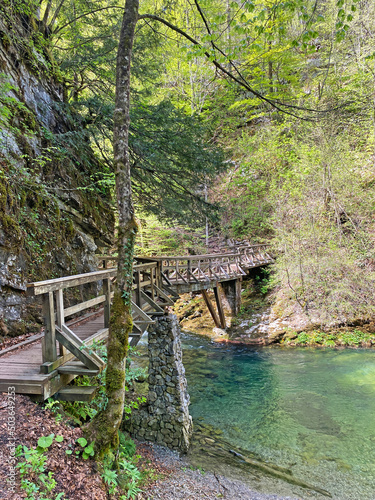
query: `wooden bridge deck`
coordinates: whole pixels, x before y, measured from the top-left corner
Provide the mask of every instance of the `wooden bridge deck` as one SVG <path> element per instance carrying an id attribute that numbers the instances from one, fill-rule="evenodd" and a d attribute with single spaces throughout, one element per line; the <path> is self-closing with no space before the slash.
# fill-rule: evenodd
<path id="1" fill-rule="evenodd" d="M 53 395 L 75 378 L 76 375 L 62 374 L 58 374 L 56 370 L 46 374 L 41 373 L 40 368 L 43 362 L 42 349 L 42 341 L 40 339 L 20 347 L 15 346 L 2 355 L 0 350 L 0 392 L 8 392 L 9 387 L 14 387 L 16 393 L 34 395 L 36 399 L 44 400 Z M 76 326 L 71 327 L 75 334 L 88 345 L 91 343 L 94 338 L 98 340 L 100 336 L 96 335 L 98 331 L 103 331 L 104 327 L 104 313 L 83 321 Z"/>
<path id="2" fill-rule="evenodd" d="M 73 397 L 62 393 L 67 385 L 79 374 L 95 375 L 105 367 L 104 361 L 88 348 L 92 343 L 106 338 L 108 334 L 111 300 L 113 296 L 112 283 L 116 275 L 116 269 L 112 268 L 84 274 L 28 284 L 28 296 L 41 296 L 43 300 L 44 334 L 37 335 L 32 343 L 27 342 L 17 349 L 0 351 L 0 391 L 6 392 L 13 386 L 16 393 L 33 395 L 36 399 L 44 400 L 58 393 L 58 397 Z M 135 346 L 155 316 L 163 315 L 165 307 L 173 304 L 179 294 L 191 291 L 201 291 L 214 321 L 217 326 L 225 328 L 225 319 L 218 287 L 218 283 L 229 281 L 239 282 L 249 269 L 271 263 L 272 259 L 262 245 L 250 246 L 246 245 L 231 253 L 195 256 L 188 256 L 145 258 L 137 258 L 138 264 L 134 266 L 133 289 L 133 330 L 129 344 Z M 67 288 L 84 286 L 90 284 L 95 284 L 100 295 L 69 307 L 64 306 L 64 292 Z M 98 313 L 85 320 L 79 318 L 68 320 L 85 310 L 102 307 L 102 313 Z M 207 288 L 213 288 L 217 307 L 217 313 L 207 294 Z M 84 397 L 83 388 L 77 398 Z"/>

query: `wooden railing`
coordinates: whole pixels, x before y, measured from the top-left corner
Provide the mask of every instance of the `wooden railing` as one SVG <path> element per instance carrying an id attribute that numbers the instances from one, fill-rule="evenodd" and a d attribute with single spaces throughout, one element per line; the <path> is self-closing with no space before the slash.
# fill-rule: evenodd
<path id="1" fill-rule="evenodd" d="M 166 284 L 171 287 L 177 284 L 183 284 L 207 282 L 229 279 L 246 274 L 241 267 L 241 255 L 238 253 L 232 254 L 218 254 L 190 256 L 165 256 L 156 258 L 152 257 L 158 264 L 160 275 Z M 141 257 L 142 261 L 148 259 Z"/>
<path id="2" fill-rule="evenodd" d="M 261 265 L 265 265 L 273 262 L 273 259 L 267 250 L 268 246 L 264 244 L 257 245 L 241 245 L 236 248 L 241 256 L 241 263 L 245 268 L 257 267 Z"/>
<path id="3" fill-rule="evenodd" d="M 42 296 L 45 331 L 42 352 L 43 357 L 42 372 L 48 373 L 57 368 L 75 356 L 89 369 L 100 369 L 104 363 L 97 356 L 87 349 L 90 344 L 107 336 L 109 325 L 111 302 L 113 296 L 112 285 L 118 271 L 114 268 L 106 268 L 109 261 L 115 262 L 116 258 L 112 256 L 99 256 L 103 263 L 104 269 L 89 273 L 27 284 L 27 292 L 29 296 Z M 146 257 L 137 257 L 133 277 L 133 339 L 140 338 L 147 327 L 153 321 L 150 316 L 164 315 L 164 306 L 173 304 L 170 296 L 178 297 L 178 293 L 195 290 L 204 290 L 211 287 L 217 288 L 217 282 L 238 279 L 245 275 L 247 269 L 269 263 L 273 261 L 267 250 L 265 245 L 245 245 L 235 248 L 237 252 L 205 255 Z M 88 309 L 93 308 L 104 305 L 104 327 L 93 334 L 83 342 L 67 325 L 66 320 Z M 65 307 L 64 300 L 64 289 L 100 282 L 100 294 L 88 300 Z M 59 353 L 57 348 L 59 342 Z"/>
<path id="4" fill-rule="evenodd" d="M 228 280 L 246 275 L 245 270 L 250 268 L 268 264 L 274 261 L 267 251 L 267 245 L 246 245 L 236 248 L 236 252 L 230 253 L 200 255 L 147 257 L 138 257 L 137 261 L 142 262 L 155 261 L 158 265 L 158 274 L 166 285 L 172 286 L 179 284 L 186 284 L 207 282 Z"/>
<path id="5" fill-rule="evenodd" d="M 89 353 L 87 346 L 107 336 L 108 332 L 111 304 L 111 300 L 113 296 L 112 283 L 115 278 L 117 270 L 113 268 L 83 274 L 27 284 L 27 292 L 29 296 L 42 296 L 45 331 L 42 347 L 43 364 L 41 370 L 47 374 L 75 356 L 79 359 L 89 368 L 95 365 L 100 368 L 100 359 L 95 359 L 95 355 Z M 140 336 L 149 323 L 153 322 L 145 310 L 150 310 L 155 314 L 164 314 L 162 305 L 173 303 L 161 287 L 161 278 L 156 261 L 134 265 L 133 290 L 133 300 L 132 304 L 133 312 L 134 328 L 133 337 Z M 83 343 L 66 324 L 66 320 L 77 314 L 102 304 L 104 305 L 104 327 L 92 335 Z M 101 294 L 95 297 L 68 307 L 64 306 L 64 290 L 70 288 L 89 284 L 101 281 Z M 59 342 L 59 352 L 57 352 L 57 342 Z"/>

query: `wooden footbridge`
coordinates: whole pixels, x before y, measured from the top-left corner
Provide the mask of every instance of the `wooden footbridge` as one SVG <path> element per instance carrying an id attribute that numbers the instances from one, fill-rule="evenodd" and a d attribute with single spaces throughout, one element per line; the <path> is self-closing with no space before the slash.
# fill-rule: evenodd
<path id="1" fill-rule="evenodd" d="M 13 386 L 16 393 L 32 395 L 35 399 L 44 400 L 54 395 L 61 400 L 89 400 L 94 393 L 95 387 L 66 386 L 78 375 L 95 376 L 105 367 L 104 361 L 97 355 L 92 347 L 96 343 L 107 338 L 113 285 L 117 269 L 108 267 L 109 262 L 115 258 L 108 256 L 99 256 L 104 268 L 95 272 L 32 283 L 27 286 L 27 295 L 42 299 L 45 326 L 43 332 L 14 347 L 0 351 L 0 391 L 6 391 Z M 218 285 L 235 295 L 239 283 L 251 268 L 267 265 L 273 261 L 265 245 L 244 245 L 222 254 L 188 256 L 138 257 L 134 266 L 132 311 L 134 324 L 130 339 L 130 345 L 136 345 L 147 328 L 157 316 L 164 315 L 166 306 L 173 305 L 180 294 L 193 291 L 202 293 L 216 326 L 225 328 L 225 319 Z M 83 285 L 97 290 L 93 298 L 65 307 L 67 289 L 82 290 Z M 217 312 L 207 293 L 208 288 L 214 290 Z M 82 318 L 82 311 L 92 311 Z"/>

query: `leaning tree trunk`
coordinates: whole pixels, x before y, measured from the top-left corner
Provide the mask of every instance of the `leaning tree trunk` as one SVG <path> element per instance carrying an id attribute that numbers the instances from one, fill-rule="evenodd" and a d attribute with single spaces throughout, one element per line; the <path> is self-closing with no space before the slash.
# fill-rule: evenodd
<path id="1" fill-rule="evenodd" d="M 109 448 L 118 449 L 118 430 L 122 419 L 125 397 L 125 368 L 129 334 L 132 329 L 132 310 L 133 258 L 135 238 L 137 229 L 132 198 L 128 144 L 129 125 L 130 73 L 131 59 L 135 28 L 138 18 L 139 0 L 126 0 L 117 56 L 116 79 L 116 98 L 114 118 L 114 141 L 113 139 L 117 203 L 119 221 L 118 226 L 118 256 L 117 285 L 114 296 L 109 328 L 107 370 L 106 377 L 106 391 L 108 402 L 106 409 L 97 415 L 87 428 L 86 432 L 90 440 L 94 440 L 97 453 L 102 456 Z"/>

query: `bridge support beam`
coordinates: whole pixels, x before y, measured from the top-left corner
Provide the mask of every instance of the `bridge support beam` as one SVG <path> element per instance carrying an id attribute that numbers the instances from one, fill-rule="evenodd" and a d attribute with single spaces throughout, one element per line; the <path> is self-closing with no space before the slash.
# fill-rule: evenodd
<path id="1" fill-rule="evenodd" d="M 207 307 L 217 328 L 222 328 L 222 326 L 218 316 L 212 303 L 208 294 L 207 290 L 203 289 L 202 291 L 202 295 L 206 304 Z"/>
<path id="2" fill-rule="evenodd" d="M 241 302 L 241 281 L 238 279 L 232 279 L 234 280 L 225 281 L 221 282 L 221 286 L 224 294 L 225 299 L 224 299 L 232 314 L 234 316 L 238 314 L 240 310 Z"/>

